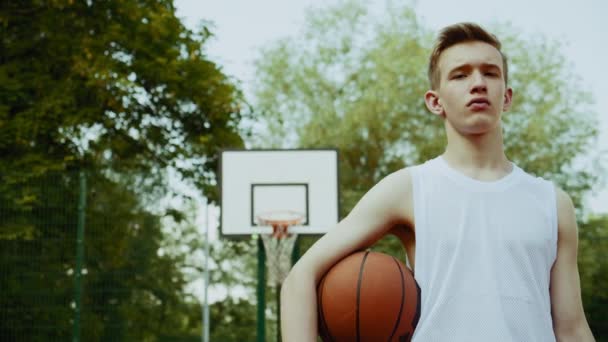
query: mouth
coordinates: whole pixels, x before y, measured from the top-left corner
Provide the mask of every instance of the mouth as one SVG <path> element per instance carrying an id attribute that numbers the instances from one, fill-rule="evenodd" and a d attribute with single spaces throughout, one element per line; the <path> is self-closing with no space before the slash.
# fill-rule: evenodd
<path id="1" fill-rule="evenodd" d="M 488 100 L 485 98 L 477 98 L 473 99 L 467 103 L 467 107 L 476 106 L 489 106 L 490 104 L 489 100 Z"/>

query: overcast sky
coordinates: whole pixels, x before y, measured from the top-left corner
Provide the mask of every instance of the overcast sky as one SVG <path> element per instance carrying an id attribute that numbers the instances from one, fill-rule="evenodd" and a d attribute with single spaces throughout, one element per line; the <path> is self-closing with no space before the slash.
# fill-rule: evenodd
<path id="1" fill-rule="evenodd" d="M 596 103 L 595 108 L 601 120 L 600 148 L 608 151 L 608 73 L 606 65 L 608 61 L 608 24 L 606 18 L 608 11 L 608 2 L 603 0 L 493 0 L 421 0 L 415 6 L 416 10 L 426 27 L 437 30 L 447 25 L 463 21 L 471 21 L 486 25 L 509 21 L 527 35 L 539 33 L 564 42 L 563 52 L 581 78 L 581 85 L 593 93 Z M 201 20 L 212 21 L 211 29 L 215 36 L 206 47 L 209 57 L 222 66 L 225 73 L 241 81 L 245 92 L 252 79 L 253 71 L 252 62 L 259 48 L 279 38 L 295 35 L 302 27 L 306 8 L 321 8 L 339 1 L 337 0 L 176 0 L 178 15 L 189 27 L 195 27 Z M 608 187 L 603 187 L 589 203 L 594 212 L 608 212 Z M 380 9 L 384 6 L 385 0 L 367 0 L 375 8 Z"/>

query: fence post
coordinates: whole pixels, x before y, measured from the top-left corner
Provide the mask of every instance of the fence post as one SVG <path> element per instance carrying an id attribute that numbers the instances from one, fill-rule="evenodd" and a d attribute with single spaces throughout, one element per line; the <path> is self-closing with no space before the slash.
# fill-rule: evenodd
<path id="1" fill-rule="evenodd" d="M 74 311 L 73 336 L 73 342 L 80 342 L 80 338 L 81 298 L 82 294 L 82 272 L 84 253 L 84 238 L 86 202 L 86 177 L 84 171 L 79 171 L 79 190 L 78 211 L 76 257 L 76 265 L 74 281 L 75 290 L 74 297 L 75 311 Z"/>

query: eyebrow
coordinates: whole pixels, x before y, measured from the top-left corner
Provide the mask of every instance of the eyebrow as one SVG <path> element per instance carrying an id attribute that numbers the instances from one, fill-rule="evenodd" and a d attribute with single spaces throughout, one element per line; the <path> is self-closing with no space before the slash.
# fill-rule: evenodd
<path id="1" fill-rule="evenodd" d="M 458 65 L 450 70 L 447 75 L 449 75 L 455 72 L 465 70 L 472 68 L 472 65 L 467 63 L 467 64 Z M 500 68 L 497 64 L 489 63 L 483 63 L 482 62 L 481 67 L 485 69 L 497 69 L 502 72 Z"/>

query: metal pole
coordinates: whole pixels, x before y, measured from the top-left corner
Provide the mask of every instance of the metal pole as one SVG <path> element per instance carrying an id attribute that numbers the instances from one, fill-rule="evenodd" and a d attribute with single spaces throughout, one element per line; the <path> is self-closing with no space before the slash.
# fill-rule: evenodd
<path id="1" fill-rule="evenodd" d="M 257 342 L 265 342 L 266 333 L 265 332 L 265 289 L 266 285 L 265 276 L 265 257 L 266 257 L 262 239 L 259 235 L 257 241 L 258 250 L 257 254 L 258 258 L 258 265 L 257 270 L 258 274 L 257 291 Z"/>
<path id="2" fill-rule="evenodd" d="M 82 272 L 84 253 L 84 238 L 85 222 L 86 200 L 86 179 L 84 171 L 80 171 L 79 176 L 79 191 L 78 212 L 76 250 L 76 265 L 74 281 L 75 291 L 74 298 L 75 308 L 73 330 L 73 342 L 79 342 L 81 329 L 80 324 L 81 313 L 82 309 L 81 305 L 82 287 Z"/>
<path id="3" fill-rule="evenodd" d="M 281 286 L 282 285 L 279 284 L 275 285 L 275 297 L 277 309 L 277 327 L 276 340 L 277 342 L 281 342 L 281 305 L 280 298 Z"/>
<path id="4" fill-rule="evenodd" d="M 300 236 L 297 236 L 295 241 L 294 243 L 294 247 L 292 252 L 291 259 L 292 266 L 299 260 L 300 256 Z"/>
<path id="5" fill-rule="evenodd" d="M 205 199 L 205 248 L 204 252 L 205 256 L 204 273 L 204 296 L 203 319 L 203 342 L 209 342 L 210 321 L 209 312 L 209 302 L 208 297 L 209 279 L 210 279 L 209 272 L 209 262 L 210 254 L 209 247 L 210 243 L 209 238 L 210 223 L 209 218 L 209 204 L 206 198 Z"/>

